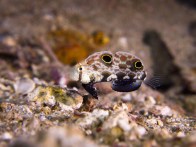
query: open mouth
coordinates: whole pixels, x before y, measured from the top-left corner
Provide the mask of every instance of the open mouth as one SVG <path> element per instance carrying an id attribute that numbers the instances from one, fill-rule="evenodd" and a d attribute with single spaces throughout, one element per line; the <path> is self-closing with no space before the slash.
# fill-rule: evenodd
<path id="1" fill-rule="evenodd" d="M 112 82 L 112 89 L 119 92 L 128 92 L 136 90 L 141 86 L 143 80 L 135 79 L 137 80 L 117 80 Z"/>

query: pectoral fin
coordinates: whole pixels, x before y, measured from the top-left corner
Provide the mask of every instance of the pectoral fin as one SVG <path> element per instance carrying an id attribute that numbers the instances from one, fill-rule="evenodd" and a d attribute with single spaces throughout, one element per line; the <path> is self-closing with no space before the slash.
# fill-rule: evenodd
<path id="1" fill-rule="evenodd" d="M 82 84 L 82 85 L 86 91 L 92 95 L 95 99 L 98 99 L 98 97 L 96 88 L 95 88 L 93 83 L 88 83 L 90 84 Z"/>

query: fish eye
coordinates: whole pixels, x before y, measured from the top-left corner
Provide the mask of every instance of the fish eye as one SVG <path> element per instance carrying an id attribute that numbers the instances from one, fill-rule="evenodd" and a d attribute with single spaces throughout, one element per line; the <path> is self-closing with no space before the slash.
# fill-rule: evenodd
<path id="1" fill-rule="evenodd" d="M 143 66 L 141 62 L 140 61 L 136 61 L 134 64 L 135 68 L 137 69 L 141 69 Z"/>
<path id="2" fill-rule="evenodd" d="M 78 67 L 78 71 L 82 71 L 84 69 L 81 67 L 82 66 Z"/>
<path id="3" fill-rule="evenodd" d="M 105 62 L 103 63 L 111 64 L 112 62 L 112 56 L 109 54 L 104 54 L 104 56 L 103 54 L 101 58 L 102 60 L 103 61 Z"/>

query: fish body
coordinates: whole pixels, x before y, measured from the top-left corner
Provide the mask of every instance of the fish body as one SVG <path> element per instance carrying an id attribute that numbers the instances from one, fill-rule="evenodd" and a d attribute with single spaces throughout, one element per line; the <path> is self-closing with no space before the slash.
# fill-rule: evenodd
<path id="1" fill-rule="evenodd" d="M 94 53 L 85 59 L 85 61 L 80 63 L 75 66 L 74 71 L 72 74 L 72 78 L 73 80 L 81 82 L 83 86 L 93 97 L 98 98 L 96 90 L 93 86 L 95 83 L 104 82 L 111 82 L 112 84 L 112 89 L 119 92 L 128 92 L 136 90 L 140 87 L 142 83 L 146 76 L 146 72 L 144 69 L 142 61 L 137 57 L 133 55 L 128 52 L 119 51 L 115 53 L 113 53 L 109 51 L 100 51 L 102 52 L 98 52 Z"/>

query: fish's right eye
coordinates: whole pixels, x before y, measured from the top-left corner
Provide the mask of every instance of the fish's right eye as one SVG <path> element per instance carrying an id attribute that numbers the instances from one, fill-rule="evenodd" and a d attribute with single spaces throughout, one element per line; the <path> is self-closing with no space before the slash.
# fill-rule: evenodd
<path id="1" fill-rule="evenodd" d="M 137 69 L 141 69 L 143 66 L 141 62 L 140 61 L 136 61 L 134 64 L 134 67 Z"/>

